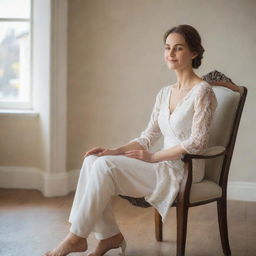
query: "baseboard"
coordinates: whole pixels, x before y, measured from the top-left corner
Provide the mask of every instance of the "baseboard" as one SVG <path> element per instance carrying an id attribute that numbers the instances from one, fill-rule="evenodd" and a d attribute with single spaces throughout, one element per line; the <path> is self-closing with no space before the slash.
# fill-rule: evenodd
<path id="1" fill-rule="evenodd" d="M 11 188 L 32 189 L 36 189 L 42 192 L 44 196 L 49 197 L 66 195 L 70 192 L 76 189 L 77 182 L 80 170 L 72 170 L 64 173 L 50 174 L 43 171 L 37 168 L 31 167 L 4 167 L 0 167 L 0 188 Z M 241 182 L 229 181 L 227 189 L 227 196 L 228 200 L 255 201 L 256 201 L 256 182 Z"/>
<path id="2" fill-rule="evenodd" d="M 55 173 L 50 174 L 43 171 L 38 168 L 29 167 L 5 166 L 0 168 L 0 188 L 11 188 L 30 189 L 34 189 L 38 190 L 42 192 L 44 196 L 48 197 L 59 196 L 67 195 L 69 192 L 74 191 L 76 187 L 79 174 L 79 170 L 75 170 L 63 173 L 59 173 L 55 174 Z"/>
<path id="3" fill-rule="evenodd" d="M 240 182 L 230 181 L 229 183 L 228 181 L 227 192 L 227 198 L 230 200 L 252 201 L 256 201 L 256 182 Z"/>

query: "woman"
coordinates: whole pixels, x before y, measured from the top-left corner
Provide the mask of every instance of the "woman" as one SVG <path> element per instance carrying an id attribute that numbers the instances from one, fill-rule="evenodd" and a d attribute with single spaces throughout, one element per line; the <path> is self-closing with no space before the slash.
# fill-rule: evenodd
<path id="1" fill-rule="evenodd" d="M 205 82 L 194 72 L 193 68 L 197 68 L 201 65 L 204 49 L 201 44 L 200 34 L 191 26 L 187 25 L 180 25 L 167 31 L 164 37 L 165 48 L 164 56 L 168 69 L 176 71 L 177 83 L 162 88 L 157 95 L 155 104 L 147 127 L 138 138 L 131 141 L 126 145 L 113 149 L 106 149 L 99 147 L 89 150 L 85 155 L 69 220 L 71 224 L 70 232 L 57 248 L 45 254 L 47 256 L 62 256 L 74 252 L 87 251 L 87 237 L 92 231 L 100 243 L 90 256 L 101 256 L 109 250 L 121 247 L 123 255 L 126 243 L 118 227 L 111 209 L 110 198 L 115 195 L 125 195 L 133 197 L 142 197 L 159 211 L 164 222 L 169 208 L 175 199 L 179 190 L 180 182 L 183 178 L 184 166 L 181 157 L 183 153 L 202 154 L 207 147 L 209 130 L 217 102 L 215 95 L 209 83 Z M 204 178 L 204 160 L 194 160 L 193 165 L 193 182 L 198 182 Z M 152 153 L 148 151 L 158 138 L 164 135 L 164 145 L 162 150 Z"/>

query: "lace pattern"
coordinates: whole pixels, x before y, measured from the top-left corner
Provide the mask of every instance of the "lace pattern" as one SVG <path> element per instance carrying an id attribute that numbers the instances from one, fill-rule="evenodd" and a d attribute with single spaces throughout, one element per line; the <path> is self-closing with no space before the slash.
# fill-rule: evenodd
<path id="1" fill-rule="evenodd" d="M 155 165 L 158 170 L 157 172 L 157 185 L 151 195 L 145 197 L 145 200 L 153 206 L 158 209 L 159 212 L 162 217 L 162 221 L 165 222 L 167 212 L 171 205 L 175 200 L 178 193 L 180 187 L 180 183 L 183 177 L 184 172 L 182 171 L 184 167 L 184 163 L 180 160 L 174 160 L 170 161 L 162 161 L 159 165 Z"/>
<path id="2" fill-rule="evenodd" d="M 211 87 L 201 87 L 195 99 L 194 106 L 195 111 L 192 123 L 191 134 L 189 138 L 181 143 L 181 145 L 188 153 L 193 154 L 198 154 L 202 153 L 206 150 L 209 137 L 209 131 L 213 117 L 214 112 L 217 106 L 217 100 L 215 95 Z"/>

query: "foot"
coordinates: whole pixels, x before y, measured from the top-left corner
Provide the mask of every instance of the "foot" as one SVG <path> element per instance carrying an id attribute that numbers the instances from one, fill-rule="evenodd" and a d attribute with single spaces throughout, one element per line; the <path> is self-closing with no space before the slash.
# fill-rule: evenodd
<path id="1" fill-rule="evenodd" d="M 124 239 L 123 235 L 120 233 L 116 235 L 106 239 L 102 240 L 101 239 L 97 246 L 97 247 L 94 252 L 89 254 L 88 256 L 101 256 L 105 254 L 105 253 L 111 249 L 118 248 L 121 243 Z"/>
<path id="2" fill-rule="evenodd" d="M 65 256 L 72 252 L 83 252 L 87 250 L 87 240 L 84 238 L 77 236 L 74 234 L 70 232 L 66 237 L 59 245 L 59 246 L 54 249 L 51 251 L 46 253 L 44 256 Z"/>

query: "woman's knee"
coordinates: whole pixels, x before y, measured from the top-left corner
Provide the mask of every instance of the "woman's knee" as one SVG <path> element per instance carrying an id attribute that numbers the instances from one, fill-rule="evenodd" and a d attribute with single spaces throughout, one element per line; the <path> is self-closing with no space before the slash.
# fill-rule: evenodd
<path id="1" fill-rule="evenodd" d="M 109 172 L 110 170 L 111 172 L 111 168 L 113 165 L 111 160 L 111 156 L 107 155 L 106 156 L 102 156 L 97 158 L 94 162 L 92 167 L 93 171 L 94 172 L 101 173 L 105 173 L 105 174 Z"/>
<path id="2" fill-rule="evenodd" d="M 83 161 L 82 170 L 86 170 L 90 171 L 94 163 L 99 157 L 95 155 L 88 155 L 90 156 L 86 156 Z"/>

